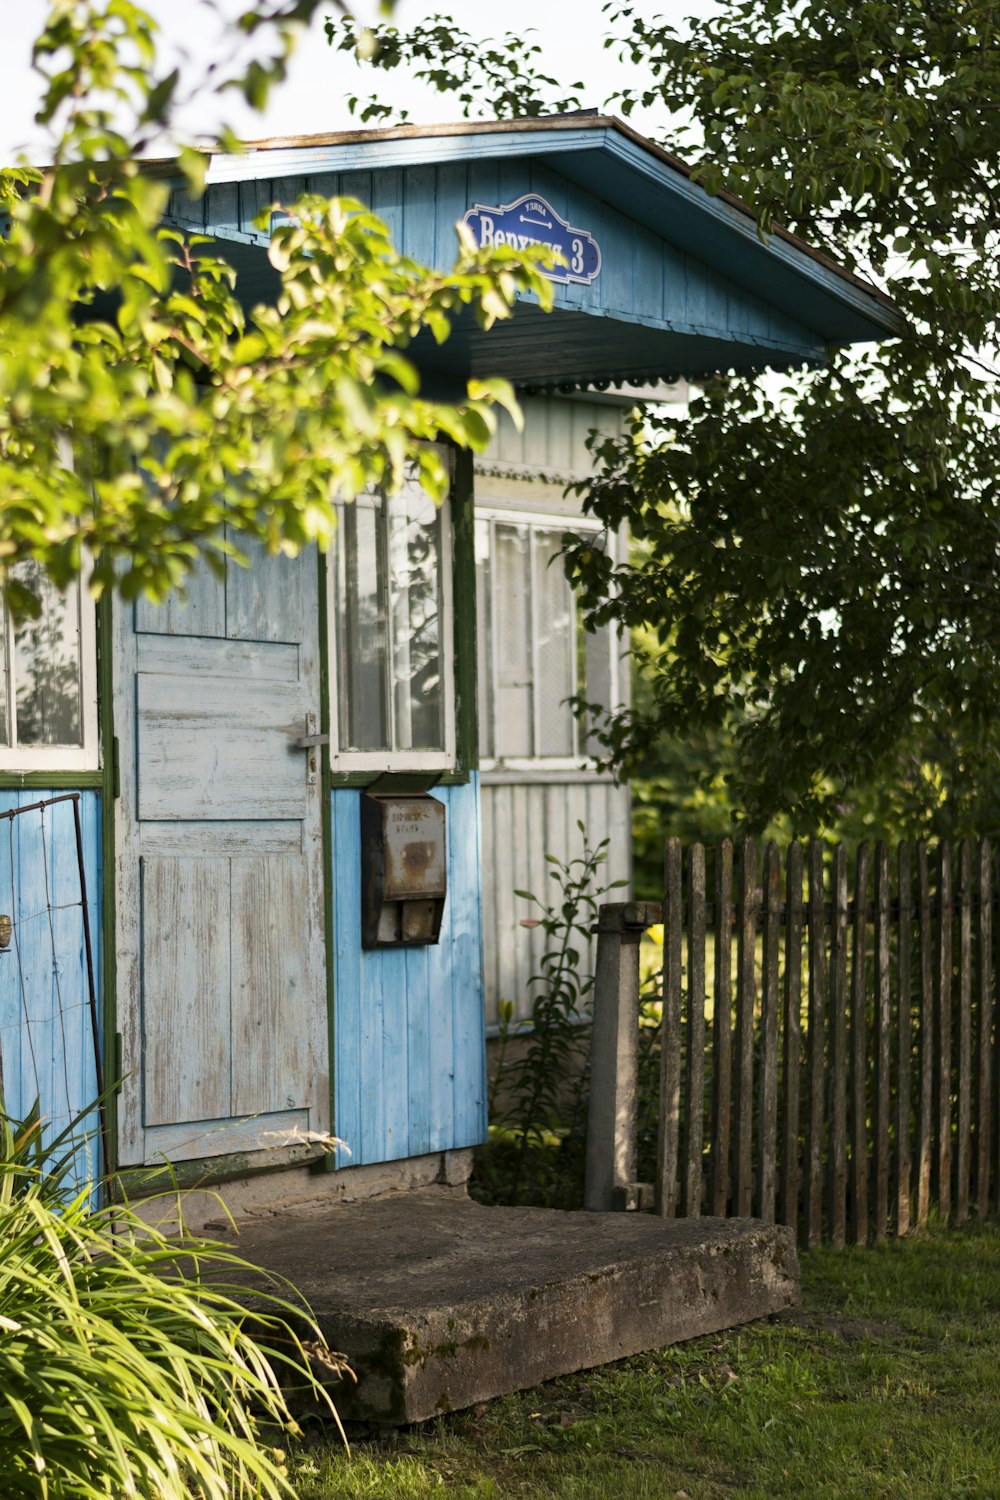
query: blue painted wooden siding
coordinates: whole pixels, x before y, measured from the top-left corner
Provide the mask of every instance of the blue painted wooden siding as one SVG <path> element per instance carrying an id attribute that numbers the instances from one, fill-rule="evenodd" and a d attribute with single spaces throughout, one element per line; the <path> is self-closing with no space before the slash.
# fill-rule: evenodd
<path id="1" fill-rule="evenodd" d="M 74 1115 L 95 1101 L 97 1090 L 72 803 L 64 802 L 11 819 L 0 818 L 0 911 L 13 917 L 14 929 L 10 947 L 0 959 L 0 1051 L 7 1113 L 14 1119 L 24 1118 L 38 1095 L 49 1139 L 63 1129 Z M 94 790 L 79 793 L 88 904 L 98 1003 L 101 996 L 100 944 L 102 887 L 101 798 Z M 86 1122 L 92 1138 L 81 1149 L 79 1179 L 91 1180 L 101 1172 L 96 1112 Z M 60 794 L 32 790 L 0 790 L 0 813 Z"/>
<path id="2" fill-rule="evenodd" d="M 167 214 L 173 223 L 223 238 L 263 244 L 268 238 L 253 227 L 253 218 L 267 204 L 292 201 L 302 191 L 359 198 L 386 221 L 398 249 L 424 264 L 449 269 L 457 254 L 456 223 L 473 204 L 495 205 L 513 201 L 526 192 L 540 192 L 566 220 L 590 231 L 602 248 L 602 271 L 591 285 L 555 285 L 554 307 L 618 320 L 675 335 L 778 350 L 791 357 L 819 358 L 824 344 L 817 334 L 688 252 L 673 245 L 628 213 L 581 187 L 536 158 L 506 160 L 494 157 L 376 170 L 334 172 L 212 185 L 200 201 L 175 192 Z M 252 294 L 252 273 L 241 266 L 241 286 L 246 275 L 245 293 Z M 555 328 L 539 337 L 557 339 Z"/>
<path id="3" fill-rule="evenodd" d="M 360 946 L 360 869 L 359 792 L 355 789 L 334 789 L 333 804 L 335 1131 L 351 1151 L 338 1159 L 345 1166 L 393 1160 L 481 1143 L 486 1133 L 486 1093 L 482 989 L 478 777 L 466 784 L 437 789 L 434 794 L 446 804 L 448 823 L 448 892 L 439 944 L 421 948 L 364 952 Z"/>

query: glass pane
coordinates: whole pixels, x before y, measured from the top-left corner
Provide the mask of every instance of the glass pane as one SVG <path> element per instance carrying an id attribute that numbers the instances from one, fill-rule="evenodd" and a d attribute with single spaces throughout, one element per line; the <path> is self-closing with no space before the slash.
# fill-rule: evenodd
<path id="1" fill-rule="evenodd" d="M 38 619 L 17 621 L 14 628 L 14 659 L 13 668 L 17 743 L 26 746 L 79 746 L 82 742 L 80 595 L 78 585 L 61 594 L 36 563 L 18 564 L 17 577 L 39 597 L 42 609 Z"/>
<path id="2" fill-rule="evenodd" d="M 613 664 L 612 651 L 616 645 L 617 639 L 610 625 L 602 625 L 595 633 L 584 630 L 581 623 L 580 632 L 582 637 L 585 679 L 581 691 L 586 700 L 608 710 L 613 706 L 612 672 Z M 605 748 L 588 733 L 584 753 L 598 758 Z M 603 721 L 599 719 L 596 727 L 600 727 Z"/>
<path id="3" fill-rule="evenodd" d="M 538 651 L 538 676 L 536 686 L 538 697 L 538 741 L 535 753 L 542 756 L 570 756 L 574 753 L 575 731 L 574 715 L 568 699 L 574 694 L 575 611 L 573 595 L 564 573 L 560 554 L 561 532 L 535 530 L 535 629 Z"/>
<path id="4" fill-rule="evenodd" d="M 479 752 L 484 757 L 492 757 L 494 753 L 492 720 L 490 600 L 490 522 L 477 519 L 475 526 L 476 589 L 477 609 L 477 675 Z"/>
<path id="5" fill-rule="evenodd" d="M 388 501 L 388 541 L 394 706 L 394 749 L 430 750 L 444 748 L 444 707 L 441 665 L 441 535 L 439 510 L 414 479 Z"/>
<path id="6" fill-rule="evenodd" d="M 388 749 L 386 690 L 387 660 L 380 502 L 365 498 L 342 507 L 336 539 L 339 625 L 339 736 L 341 749 Z"/>
<path id="7" fill-rule="evenodd" d="M 493 563 L 496 680 L 495 693 L 495 752 L 498 757 L 530 756 L 533 751 L 532 716 L 532 664 L 529 565 L 529 531 L 526 526 L 496 526 L 494 531 L 495 549 Z"/>
<path id="8" fill-rule="evenodd" d="M 7 660 L 8 640 L 8 624 L 6 607 L 0 599 L 0 628 L 2 628 L 2 652 L 0 652 L 0 709 L 0 745 L 10 745 L 10 719 L 8 707 L 9 664 Z"/>

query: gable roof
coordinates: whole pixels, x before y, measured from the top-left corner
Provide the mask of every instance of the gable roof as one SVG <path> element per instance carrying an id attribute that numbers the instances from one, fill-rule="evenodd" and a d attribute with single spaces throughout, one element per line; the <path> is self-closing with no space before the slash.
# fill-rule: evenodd
<path id="1" fill-rule="evenodd" d="M 780 367 L 823 360 L 827 345 L 875 340 L 905 333 L 906 323 L 888 298 L 782 228 L 762 236 L 748 207 L 726 192 L 713 197 L 691 178 L 691 168 L 617 118 L 587 113 L 505 121 L 477 121 L 249 141 L 242 153 L 210 152 L 205 197 L 195 203 L 175 193 L 168 215 L 172 222 L 228 240 L 249 301 L 266 294 L 268 270 L 258 252 L 269 239 L 251 225 L 258 208 L 306 190 L 356 195 L 387 219 L 399 248 L 419 261 L 444 267 L 455 258 L 454 222 L 478 206 L 509 208 L 527 194 L 539 195 L 561 221 L 585 226 L 599 246 L 598 270 L 586 284 L 557 284 L 554 310 L 545 320 L 528 298 L 511 321 L 486 333 L 463 321 L 443 348 L 422 350 L 428 367 L 444 372 L 506 374 L 521 385 L 687 376 L 728 368 Z"/>

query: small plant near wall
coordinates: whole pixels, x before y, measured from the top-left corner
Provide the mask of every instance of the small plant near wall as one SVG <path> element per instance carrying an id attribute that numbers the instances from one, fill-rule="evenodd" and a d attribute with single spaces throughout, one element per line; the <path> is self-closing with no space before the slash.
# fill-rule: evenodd
<path id="1" fill-rule="evenodd" d="M 20 1123 L 0 1112 L 0 1475 L 7 1500 L 105 1500 L 155 1496 L 157 1500 L 272 1500 L 291 1495 L 281 1442 L 299 1432 L 280 1383 L 292 1381 L 336 1421 L 334 1408 L 311 1370 L 307 1347 L 291 1327 L 305 1328 L 328 1369 L 338 1365 L 300 1303 L 254 1289 L 252 1313 L 237 1300 L 237 1285 L 250 1268 L 230 1247 L 183 1232 L 168 1239 L 126 1205 L 93 1208 L 91 1187 L 71 1184 L 79 1146 L 79 1119 L 52 1144 L 42 1145 L 42 1122 L 37 1111 Z"/>
<path id="2" fill-rule="evenodd" d="M 546 853 L 558 894 L 549 904 L 532 892 L 517 889 L 515 895 L 531 902 L 539 913 L 522 924 L 542 928 L 546 940 L 537 971 L 528 980 L 532 999 L 530 1020 L 518 1024 L 511 1001 L 501 1000 L 498 1060 L 490 1095 L 490 1138 L 478 1161 L 472 1189 L 486 1201 L 569 1208 L 581 1205 L 585 1147 L 591 1001 L 593 988 L 591 929 L 602 901 L 625 881 L 601 882 L 609 844 L 608 838 L 591 848 L 582 822 L 577 825 L 584 841 L 581 855 L 564 862 Z"/>

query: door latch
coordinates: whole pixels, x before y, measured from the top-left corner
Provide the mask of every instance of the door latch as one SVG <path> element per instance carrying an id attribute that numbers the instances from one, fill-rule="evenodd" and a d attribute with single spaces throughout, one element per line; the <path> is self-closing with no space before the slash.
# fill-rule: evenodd
<path id="1" fill-rule="evenodd" d="M 308 712 L 306 716 L 305 731 L 303 735 L 292 741 L 292 748 L 307 751 L 307 785 L 315 785 L 318 773 L 318 760 L 317 751 L 321 746 L 329 744 L 330 738 L 328 734 L 318 733 L 317 716 L 314 712 Z"/>

